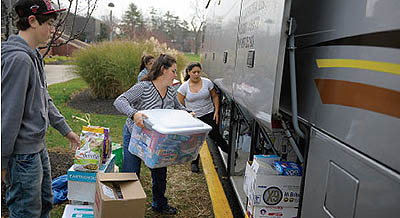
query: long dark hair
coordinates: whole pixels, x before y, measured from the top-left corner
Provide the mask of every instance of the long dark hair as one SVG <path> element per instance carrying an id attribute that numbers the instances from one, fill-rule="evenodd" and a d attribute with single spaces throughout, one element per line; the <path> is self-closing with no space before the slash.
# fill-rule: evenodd
<path id="1" fill-rule="evenodd" d="M 190 77 L 189 72 L 195 67 L 200 67 L 198 68 L 202 69 L 201 64 L 198 62 L 193 62 L 191 63 L 187 66 L 185 70 L 185 74 L 184 81 L 190 80 L 189 79 Z"/>
<path id="2" fill-rule="evenodd" d="M 147 65 L 153 58 L 154 60 L 154 56 L 150 55 L 143 55 L 141 59 L 141 64 L 140 66 L 139 73 L 146 67 L 146 63 Z"/>
<path id="3" fill-rule="evenodd" d="M 164 67 L 164 69 L 167 69 L 171 67 L 175 62 L 176 65 L 176 59 L 173 57 L 167 54 L 161 54 L 154 62 L 150 71 L 147 75 L 143 77 L 142 81 L 152 81 L 156 79 L 160 76 L 162 75 L 162 67 Z"/>

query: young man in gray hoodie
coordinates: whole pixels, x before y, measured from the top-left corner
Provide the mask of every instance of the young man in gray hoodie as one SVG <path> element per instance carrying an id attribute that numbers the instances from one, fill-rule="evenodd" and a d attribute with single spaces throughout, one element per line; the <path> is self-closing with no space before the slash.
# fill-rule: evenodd
<path id="1" fill-rule="evenodd" d="M 2 101 L 1 108 L 1 161 L 2 179 L 6 184 L 6 203 L 10 212 L 10 217 L 48 217 L 52 206 L 53 198 L 51 186 L 51 172 L 48 154 L 45 143 L 45 134 L 49 124 L 56 129 L 69 140 L 73 148 L 79 145 L 79 136 L 72 131 L 54 104 L 48 92 L 46 78 L 44 71 L 42 58 L 37 48 L 41 45 L 46 44 L 55 30 L 54 25 L 58 13 L 66 9 L 57 10 L 51 5 L 50 0 L 19 0 L 14 6 L 18 17 L 17 26 L 20 34 L 11 36 L 1 46 L 1 97 Z"/>

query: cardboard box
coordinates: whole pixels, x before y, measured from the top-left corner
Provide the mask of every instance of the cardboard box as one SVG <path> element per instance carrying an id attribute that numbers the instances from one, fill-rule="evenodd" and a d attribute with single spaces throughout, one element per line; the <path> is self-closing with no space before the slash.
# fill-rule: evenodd
<path id="1" fill-rule="evenodd" d="M 297 218 L 297 214 L 298 210 L 297 208 L 290 208 L 278 206 L 256 206 L 251 204 L 251 201 L 248 201 L 248 203 L 246 213 L 246 217 L 249 218 Z"/>
<path id="2" fill-rule="evenodd" d="M 253 161 L 249 161 L 250 169 L 247 170 L 252 170 L 255 174 L 260 175 L 279 175 L 279 172 L 275 171 L 275 170 L 272 166 L 264 161 L 268 159 L 256 159 L 256 156 L 258 155 L 254 155 L 254 157 Z M 248 173 L 249 175 L 243 179 L 245 179 L 245 180 L 243 184 L 243 189 L 245 193 L 246 196 L 250 196 L 251 186 L 254 178 L 250 176 L 250 173 Z M 271 159 L 271 165 L 272 163 L 273 159 L 272 161 Z"/>
<path id="3" fill-rule="evenodd" d="M 146 195 L 135 173 L 98 173 L 97 177 L 94 210 L 95 217 L 100 218 L 110 218 L 121 217 L 128 218 L 130 217 L 135 218 L 144 217 L 145 211 Z"/>
<path id="4" fill-rule="evenodd" d="M 68 179 L 68 194 L 67 196 L 69 200 L 88 202 L 93 203 L 95 194 L 96 172 L 88 172 L 74 171 L 73 166 L 67 171 Z M 114 172 L 115 159 L 115 155 L 111 155 L 105 164 L 102 165 L 99 172 L 105 172 L 107 173 Z"/>
<path id="5" fill-rule="evenodd" d="M 293 207 L 297 207 L 300 199 L 300 189 L 301 177 L 299 176 L 264 175 L 260 174 L 254 170 L 248 161 L 246 167 L 244 183 L 244 191 L 248 198 L 250 202 L 256 206 L 270 206 Z"/>
<path id="6" fill-rule="evenodd" d="M 62 218 L 75 218 L 79 217 L 90 218 L 94 218 L 93 207 L 94 206 L 86 205 L 66 205 Z"/>

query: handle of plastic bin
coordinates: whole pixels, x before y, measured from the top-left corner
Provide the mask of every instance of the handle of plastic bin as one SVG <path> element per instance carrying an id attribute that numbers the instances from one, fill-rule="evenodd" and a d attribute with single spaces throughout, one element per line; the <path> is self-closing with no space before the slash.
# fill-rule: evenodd
<path id="1" fill-rule="evenodd" d="M 150 129 L 148 130 L 152 130 L 152 126 L 154 125 L 148 118 L 144 118 L 143 120 L 145 128 Z"/>

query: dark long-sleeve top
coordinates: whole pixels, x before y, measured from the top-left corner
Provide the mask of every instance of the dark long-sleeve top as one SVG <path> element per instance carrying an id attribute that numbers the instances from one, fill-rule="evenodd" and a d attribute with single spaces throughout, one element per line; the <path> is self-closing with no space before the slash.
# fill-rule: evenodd
<path id="1" fill-rule="evenodd" d="M 173 87 L 168 87 L 167 92 L 164 98 L 161 97 L 161 95 L 151 81 L 142 81 L 132 86 L 129 90 L 122 94 L 114 101 L 114 105 L 117 110 L 127 116 L 126 125 L 131 133 L 134 124 L 133 117 L 135 113 L 141 110 L 160 109 L 174 109 L 187 110 L 179 102 L 176 96 L 177 94 Z"/>

